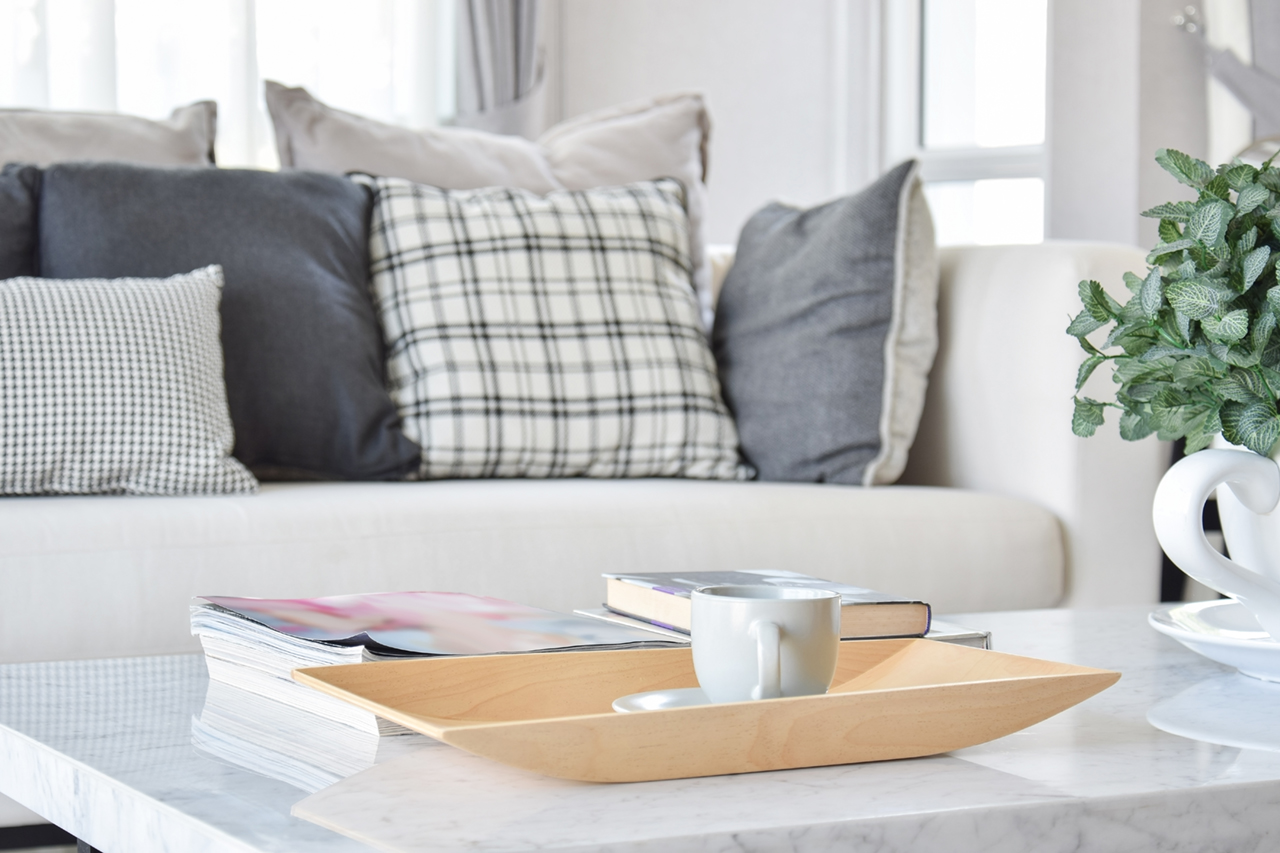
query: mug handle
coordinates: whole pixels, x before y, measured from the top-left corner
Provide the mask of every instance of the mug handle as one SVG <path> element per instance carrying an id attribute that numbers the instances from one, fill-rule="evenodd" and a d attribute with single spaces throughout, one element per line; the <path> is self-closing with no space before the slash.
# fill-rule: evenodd
<path id="1" fill-rule="evenodd" d="M 765 621 L 757 621 L 752 624 L 751 631 L 757 642 L 758 664 L 758 677 L 757 684 L 752 691 L 752 699 L 766 699 L 781 697 L 780 674 L 780 628 L 776 623 Z"/>
<path id="2" fill-rule="evenodd" d="M 1280 502 L 1280 467 L 1272 460 L 1249 451 L 1206 449 L 1185 457 L 1170 468 L 1159 484 L 1153 504 L 1153 521 L 1158 540 L 1167 555 L 1182 571 L 1203 584 L 1239 600 L 1258 616 L 1264 630 L 1280 639 L 1280 607 L 1267 607 L 1263 602 L 1280 602 L 1280 584 L 1227 558 L 1211 547 L 1204 534 L 1202 516 L 1204 504 L 1214 489 L 1225 484 L 1246 508 L 1257 514 L 1270 513 Z"/>

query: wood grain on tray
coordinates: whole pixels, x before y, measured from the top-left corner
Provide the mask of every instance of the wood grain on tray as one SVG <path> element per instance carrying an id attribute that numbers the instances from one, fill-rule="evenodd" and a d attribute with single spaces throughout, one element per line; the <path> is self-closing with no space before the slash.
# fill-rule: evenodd
<path id="1" fill-rule="evenodd" d="M 500 762 L 552 776 L 593 782 L 627 782 L 726 774 L 926 756 L 985 742 L 1014 732 L 1059 713 L 1115 683 L 1119 673 L 918 639 L 843 642 L 831 691 L 822 695 L 620 714 L 611 710 L 613 699 L 635 692 L 697 686 L 689 648 L 435 658 L 294 670 L 295 679 L 441 741 Z"/>

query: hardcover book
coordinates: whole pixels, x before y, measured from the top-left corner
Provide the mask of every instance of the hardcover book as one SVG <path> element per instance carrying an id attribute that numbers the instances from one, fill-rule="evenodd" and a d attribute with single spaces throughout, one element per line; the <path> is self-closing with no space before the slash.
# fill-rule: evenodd
<path id="1" fill-rule="evenodd" d="M 747 571 L 622 574 L 606 573 L 606 609 L 685 634 L 690 630 L 691 592 L 700 587 L 731 584 L 808 587 L 832 590 L 841 593 L 841 639 L 921 637 L 928 633 L 931 617 L 930 605 L 920 601 L 899 598 L 872 590 L 833 582 L 789 571 Z"/>

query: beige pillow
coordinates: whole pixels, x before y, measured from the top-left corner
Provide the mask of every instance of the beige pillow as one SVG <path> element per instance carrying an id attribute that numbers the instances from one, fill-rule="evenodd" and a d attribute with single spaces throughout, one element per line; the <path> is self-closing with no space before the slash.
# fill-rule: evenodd
<path id="1" fill-rule="evenodd" d="M 578 190 L 672 177 L 685 186 L 693 276 L 706 316 L 710 307 L 710 272 L 702 229 L 706 207 L 706 155 L 710 124 L 702 96 L 691 93 L 673 94 L 596 111 L 554 126 L 535 141 L 461 128 L 406 129 L 328 107 L 304 90 L 266 81 L 264 94 L 274 124 L 281 167 L 401 178 L 446 189 L 473 189 L 492 186 L 514 187 L 542 194 L 555 190 Z"/>
<path id="2" fill-rule="evenodd" d="M 213 165 L 216 130 L 216 102 L 202 101 L 175 110 L 167 120 L 156 121 L 134 116 L 102 113 L 61 112 L 27 109 L 0 109 L 0 163 L 23 162 L 43 167 L 64 161 L 117 161 L 156 166 Z"/>

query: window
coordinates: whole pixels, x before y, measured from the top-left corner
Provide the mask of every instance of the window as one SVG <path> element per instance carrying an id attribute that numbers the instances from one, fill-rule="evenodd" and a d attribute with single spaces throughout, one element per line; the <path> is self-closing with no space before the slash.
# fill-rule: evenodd
<path id="1" fill-rule="evenodd" d="M 922 0 L 918 3 L 886 4 L 885 166 L 912 156 L 920 160 L 940 245 L 1041 242 L 1044 235 L 1044 185 L 1047 46 L 1047 0 Z"/>
<path id="2" fill-rule="evenodd" d="M 413 126 L 429 126 L 453 112 L 453 2 L 447 0 L 259 0 L 0 0 L 0 106 L 22 106 L 66 110 L 114 111 L 154 118 L 166 117 L 176 106 L 207 98 L 219 102 L 217 154 L 219 164 L 275 167 L 277 160 L 261 93 L 264 78 L 306 87 L 327 103 L 381 120 Z"/>

